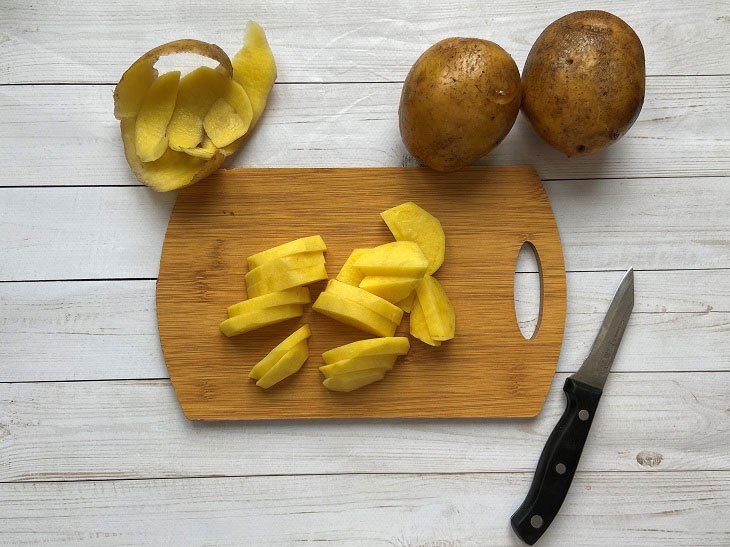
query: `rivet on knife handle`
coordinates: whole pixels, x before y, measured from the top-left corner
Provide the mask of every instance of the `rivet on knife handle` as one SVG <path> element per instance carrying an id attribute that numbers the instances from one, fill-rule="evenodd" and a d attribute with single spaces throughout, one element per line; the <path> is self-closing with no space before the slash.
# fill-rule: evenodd
<path id="1" fill-rule="evenodd" d="M 532 545 L 542 536 L 558 512 L 568 492 L 584 446 L 601 394 L 602 390 L 572 379 L 567 378 L 563 388 L 567 398 L 567 406 L 562 416 L 552 432 L 541 454 L 531 486 L 523 503 L 511 517 L 511 523 L 514 531 L 525 543 Z"/>

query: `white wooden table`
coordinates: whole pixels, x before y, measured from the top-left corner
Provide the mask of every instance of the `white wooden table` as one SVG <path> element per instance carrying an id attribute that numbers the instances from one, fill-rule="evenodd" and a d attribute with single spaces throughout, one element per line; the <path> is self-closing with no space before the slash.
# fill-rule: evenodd
<path id="1" fill-rule="evenodd" d="M 279 78 L 257 134 L 229 166 L 281 167 L 414 165 L 399 139 L 396 114 L 402 81 L 415 58 L 433 42 L 451 35 L 486 37 L 506 47 L 521 69 L 532 42 L 547 23 L 570 11 L 610 5 L 603 2 L 502 0 L 498 3 L 461 0 L 431 4 L 403 0 L 296 2 L 284 0 L 214 3 L 155 0 L 102 1 L 4 0 L 0 5 L 0 500 L 0 544 L 245 545 L 481 546 L 518 544 L 507 520 L 525 494 L 542 445 L 563 409 L 562 383 L 586 354 L 623 269 L 636 268 L 636 306 L 569 497 L 540 545 L 730 545 L 730 4 L 725 0 L 682 2 L 617 0 L 609 7 L 637 30 L 647 52 L 647 97 L 640 119 L 622 141 L 595 156 L 568 160 L 538 141 L 521 116 L 509 137 L 482 163 L 534 165 L 543 178 L 561 231 L 568 273 L 568 317 L 559 369 L 542 413 L 533 420 L 391 420 L 242 423 L 195 423 L 184 420 L 167 377 L 157 335 L 154 296 L 162 240 L 175 194 L 158 195 L 137 184 L 124 161 L 117 123 L 112 116 L 112 86 L 136 56 L 162 42 L 187 36 L 214 42 L 231 54 L 238 49 L 246 19 L 253 18 L 265 27 L 279 66 Z M 535 304 L 524 287 L 536 284 L 534 269 L 524 260 L 517 275 L 521 307 Z"/>

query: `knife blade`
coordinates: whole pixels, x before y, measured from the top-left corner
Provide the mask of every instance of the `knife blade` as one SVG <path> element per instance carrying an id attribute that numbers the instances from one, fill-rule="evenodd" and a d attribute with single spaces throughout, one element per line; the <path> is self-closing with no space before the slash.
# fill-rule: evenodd
<path id="1" fill-rule="evenodd" d="M 567 494 L 578 464 L 584 446 L 606 381 L 634 305 L 634 284 L 633 269 L 629 269 L 621 281 L 587 357 L 578 371 L 567 378 L 563 388 L 567 401 L 566 409 L 550 435 L 542 452 L 528 493 L 524 501 L 511 517 L 512 529 L 527 545 L 533 545 L 545 532 L 557 514 Z"/>

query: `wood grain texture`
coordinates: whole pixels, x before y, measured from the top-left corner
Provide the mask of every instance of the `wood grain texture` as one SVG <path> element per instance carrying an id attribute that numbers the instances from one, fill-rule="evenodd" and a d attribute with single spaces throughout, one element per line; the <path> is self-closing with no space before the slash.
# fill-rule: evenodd
<path id="1" fill-rule="evenodd" d="M 348 475 L 313 477 L 220 478 L 146 481 L 123 481 L 0 485 L 0 502 L 4 506 L 0 541 L 9 545 L 35 544 L 40 537 L 50 543 L 88 546 L 109 545 L 238 545 L 273 546 L 319 544 L 371 547 L 445 547 L 522 546 L 508 526 L 509 515 L 522 499 L 531 478 L 529 474 L 498 473 L 434 476 L 412 475 Z M 540 542 L 541 546 L 667 545 L 698 546 L 726 546 L 730 540 L 730 521 L 722 516 L 730 512 L 730 473 L 667 473 L 651 474 L 623 473 L 602 474 L 578 472 L 560 514 Z"/>
<path id="2" fill-rule="evenodd" d="M 112 6 L 101 0 L 73 0 L 59 5 L 49 0 L 27 3 L 9 0 L 0 7 L 0 29 L 5 40 L 0 65 L 0 83 L 79 82 L 115 82 L 133 61 L 150 48 L 174 39 L 193 38 L 216 43 L 231 55 L 239 48 L 246 19 L 254 19 L 264 27 L 276 58 L 280 82 L 384 81 L 403 80 L 410 66 L 427 47 L 448 36 L 467 36 L 492 40 L 507 50 L 521 68 L 532 43 L 550 22 L 574 10 L 607 9 L 606 3 L 598 0 L 550 0 L 527 4 L 519 0 L 504 0 L 497 4 L 459 0 L 440 3 L 415 3 L 411 0 L 373 0 L 365 4 L 322 2 L 310 2 L 294 5 L 286 0 L 252 0 L 243 5 L 232 2 L 209 10 L 177 0 L 163 0 L 153 3 L 135 0 Z M 730 74 L 730 60 L 718 53 L 730 47 L 727 3 L 720 0 L 701 0 L 669 6 L 660 0 L 614 0 L 608 9 L 628 22 L 643 41 L 647 60 L 647 75 Z"/>
<path id="3" fill-rule="evenodd" d="M 169 380 L 0 384 L 0 481 L 68 481 L 94 479 L 139 479 L 214 476 L 367 473 L 532 472 L 546 439 L 566 406 L 562 389 L 567 373 L 558 373 L 554 379 L 543 410 L 534 419 L 389 419 L 199 422 L 184 420 Z M 629 471 L 664 472 L 715 470 L 730 471 L 730 423 L 727 410 L 730 406 L 730 372 L 662 373 L 611 373 L 579 469 L 598 472 Z"/>
<path id="4" fill-rule="evenodd" d="M 0 382 L 166 378 L 167 373 L 159 342 L 155 309 L 155 280 L 78 282 L 0 283 Z M 684 271 L 635 271 L 636 299 L 631 325 L 621 345 L 623 358 L 614 363 L 614 370 L 624 372 L 657 371 L 730 370 L 730 337 L 727 330 L 730 323 L 730 286 L 726 270 L 688 270 Z M 574 372 L 582 361 L 604 315 L 623 272 L 571 272 L 567 274 L 567 305 L 565 334 L 557 371 Z M 537 273 L 522 272 L 515 276 L 516 314 L 524 317 L 520 327 L 534 328 L 539 306 L 539 278 Z M 519 270 L 529 269 L 530 265 L 521 254 L 516 264 Z"/>
<path id="5" fill-rule="evenodd" d="M 647 80 L 646 100 L 639 118 L 626 136 L 609 148 L 589 156 L 568 159 L 538 138 L 522 114 L 505 140 L 479 163 L 487 165 L 533 165 L 543 179 L 570 179 L 721 176 L 730 175 L 730 159 L 727 154 L 730 126 L 723 121 L 730 116 L 730 75 L 707 78 L 695 77 L 666 77 Z M 418 165 L 402 145 L 396 116 L 402 84 L 353 83 L 341 84 L 275 85 L 261 123 L 241 151 L 227 160 L 225 167 L 386 167 Z M 124 159 L 118 121 L 113 118 L 112 86 L 40 86 L 0 87 L 0 124 L 8 129 L 0 134 L 0 152 L 4 160 L 0 186 L 35 185 L 99 185 L 138 184 Z M 38 162 L 38 151 L 43 150 L 43 162 Z"/>
<path id="6" fill-rule="evenodd" d="M 454 417 L 535 416 L 541 407 L 558 361 L 565 317 L 565 277 L 560 239 L 550 205 L 535 171 L 528 167 L 471 168 L 444 175 L 425 169 L 336 169 L 234 170 L 217 172 L 206 185 L 194 186 L 179 195 L 169 223 L 162 252 L 157 290 L 158 328 L 168 370 L 185 415 L 191 419 L 249 419 L 349 417 Z M 227 306 L 241 300 L 245 257 L 298 237 L 320 234 L 326 242 L 329 273 L 333 278 L 353 248 L 374 246 L 394 240 L 378 213 L 411 199 L 440 219 L 447 238 L 446 260 L 437 274 L 456 310 L 457 337 L 437 349 L 416 342 L 384 381 L 349 394 L 329 392 L 321 385 L 320 356 L 326 350 L 368 336 L 309 310 L 297 324 L 308 323 L 312 330 L 309 361 L 299 373 L 270 390 L 261 390 L 246 379 L 246 371 L 295 328 L 293 320 L 227 340 L 217 329 Z M 512 278 L 518 254 L 525 241 L 536 246 L 543 283 L 542 321 L 535 337 L 525 341 L 515 321 Z M 323 281 L 312 288 L 315 297 L 324 285 Z M 407 333 L 407 323 L 402 322 L 398 333 Z"/>

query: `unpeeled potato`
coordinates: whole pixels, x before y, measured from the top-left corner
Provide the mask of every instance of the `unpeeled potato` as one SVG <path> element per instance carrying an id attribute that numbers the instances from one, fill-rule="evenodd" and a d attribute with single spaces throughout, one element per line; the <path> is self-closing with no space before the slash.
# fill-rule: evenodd
<path id="1" fill-rule="evenodd" d="M 506 51 L 493 42 L 472 38 L 448 38 L 437 43 L 422 54 L 412 67 L 404 83 L 399 108 L 399 121 L 402 140 L 412 155 L 422 163 L 438 171 L 455 171 L 475 161 L 499 144 L 513 126 L 520 107 L 521 88 L 519 71 L 514 61 Z"/>
<path id="2" fill-rule="evenodd" d="M 536 40 L 525 63 L 522 79 L 523 88 L 522 109 L 537 133 L 552 146 L 569 156 L 590 154 L 615 142 L 630 128 L 638 116 L 643 103 L 645 90 L 645 62 L 643 46 L 633 29 L 621 19 L 605 11 L 580 11 L 565 16 L 550 24 Z"/>

